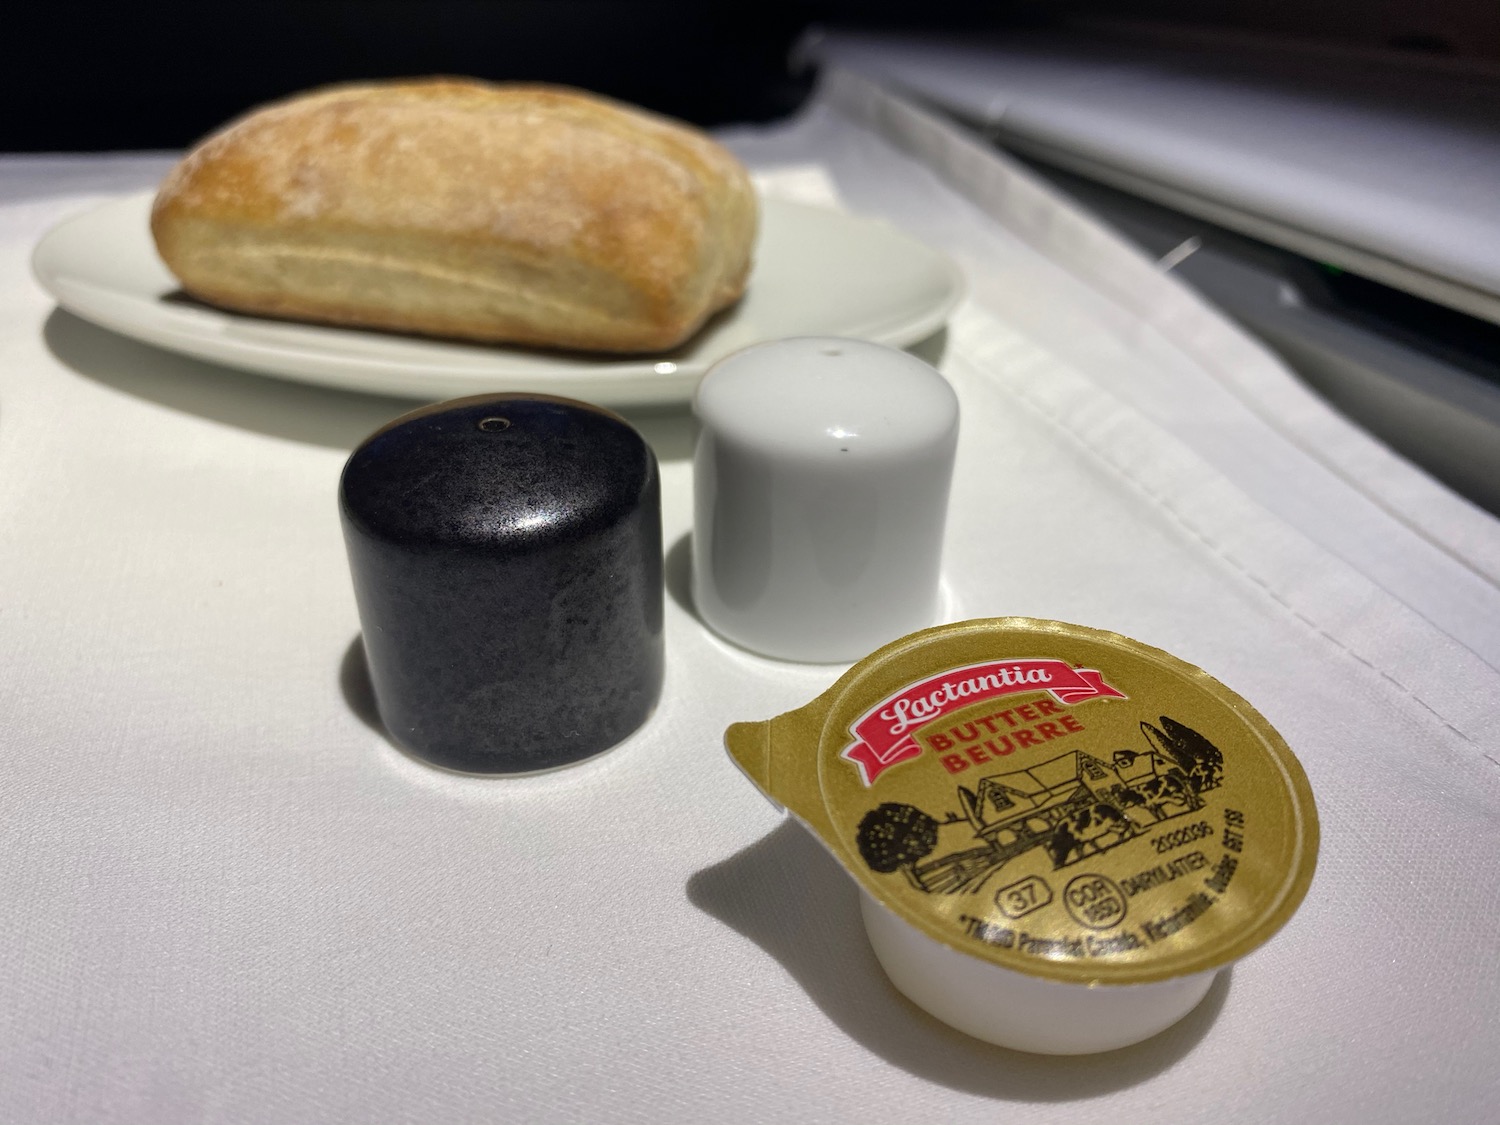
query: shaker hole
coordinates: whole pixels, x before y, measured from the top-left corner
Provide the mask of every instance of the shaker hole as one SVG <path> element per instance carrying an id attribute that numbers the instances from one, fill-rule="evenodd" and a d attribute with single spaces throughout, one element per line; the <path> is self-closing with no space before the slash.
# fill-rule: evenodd
<path id="1" fill-rule="evenodd" d="M 498 432 L 508 429 L 512 423 L 508 418 L 497 416 L 482 418 L 478 423 L 478 427 L 481 431 L 490 432 Z"/>

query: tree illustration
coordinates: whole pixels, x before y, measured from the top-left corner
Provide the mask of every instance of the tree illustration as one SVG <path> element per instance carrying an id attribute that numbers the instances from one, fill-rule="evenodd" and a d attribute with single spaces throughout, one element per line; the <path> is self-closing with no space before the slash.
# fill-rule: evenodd
<path id="1" fill-rule="evenodd" d="M 856 841 L 859 852 L 871 869 L 881 873 L 890 873 L 919 861 L 935 849 L 938 838 L 938 821 L 916 807 L 898 803 L 883 803 L 865 814 L 857 828 Z"/>
<path id="2" fill-rule="evenodd" d="M 1203 734 L 1167 716 L 1160 716 L 1161 730 L 1142 722 L 1143 732 L 1156 734 L 1160 743 L 1181 769 L 1188 785 L 1195 794 L 1217 787 L 1222 779 L 1223 755 Z"/>

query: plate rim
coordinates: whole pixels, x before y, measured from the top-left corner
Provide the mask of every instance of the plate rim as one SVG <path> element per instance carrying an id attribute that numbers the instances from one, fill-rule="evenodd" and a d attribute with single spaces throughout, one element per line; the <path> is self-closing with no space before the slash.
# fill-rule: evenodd
<path id="1" fill-rule="evenodd" d="M 191 308 L 192 323 L 177 335 L 152 319 L 111 313 L 108 302 L 142 302 L 142 296 L 61 272 L 47 262 L 69 229 L 109 212 L 142 207 L 155 197 L 155 188 L 115 195 L 52 223 L 33 246 L 29 263 L 34 280 L 67 312 L 99 327 L 153 347 L 232 369 L 309 385 L 413 397 L 444 398 L 456 394 L 484 393 L 478 382 L 490 377 L 501 383 L 533 376 L 448 368 L 422 376 L 422 382 L 434 385 L 426 397 L 411 385 L 418 359 L 344 353 L 244 337 L 220 343 L 211 329 L 232 329 L 237 321 L 277 324 L 316 333 L 347 333 L 375 338 L 388 335 L 377 330 L 274 319 L 205 306 Z M 706 369 L 732 352 L 706 360 L 673 361 L 668 352 L 579 363 L 570 357 L 536 378 L 549 392 L 572 393 L 609 406 L 687 403 Z M 966 278 L 953 258 L 883 219 L 773 196 L 762 196 L 762 204 L 806 214 L 827 213 L 852 222 L 867 224 L 925 255 L 945 277 L 944 294 L 911 315 L 873 329 L 839 333 L 899 348 L 919 342 L 939 331 L 966 294 Z M 392 333 L 391 338 L 424 347 L 472 349 L 477 352 L 521 352 L 514 348 Z M 291 370 L 277 359 L 295 361 L 299 369 Z M 455 388 L 457 382 L 474 382 L 474 386 Z"/>

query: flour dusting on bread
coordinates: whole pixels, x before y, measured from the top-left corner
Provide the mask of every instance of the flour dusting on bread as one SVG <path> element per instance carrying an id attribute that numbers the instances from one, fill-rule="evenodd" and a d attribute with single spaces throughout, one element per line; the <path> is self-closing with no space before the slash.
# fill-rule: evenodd
<path id="1" fill-rule="evenodd" d="M 744 292 L 757 220 L 756 199 L 746 172 L 726 149 L 695 129 L 595 96 L 557 87 L 436 80 L 333 87 L 251 112 L 201 143 L 171 172 L 158 193 L 151 224 L 161 256 L 190 294 L 238 311 L 486 341 L 621 352 L 655 351 L 676 346 Z"/>

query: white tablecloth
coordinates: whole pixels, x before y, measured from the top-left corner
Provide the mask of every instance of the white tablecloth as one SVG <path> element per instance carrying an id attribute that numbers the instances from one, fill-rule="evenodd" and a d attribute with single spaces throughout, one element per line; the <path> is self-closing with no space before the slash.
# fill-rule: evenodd
<path id="1" fill-rule="evenodd" d="M 556 774 L 520 780 L 467 779 L 430 770 L 393 750 L 373 722 L 334 500 L 342 460 L 363 435 L 410 404 L 236 374 L 133 344 L 55 310 L 27 273 L 28 248 L 49 225 L 110 193 L 149 184 L 167 164 L 157 158 L 9 159 L 0 164 L 0 1023 L 0 1120 L 12 1122 L 691 1121 L 1489 1121 L 1500 1093 L 1500 879 L 1500 527 L 1347 425 L 1192 295 L 998 157 L 860 80 L 836 73 L 797 122 L 729 138 L 757 169 L 818 162 L 851 209 L 888 217 L 960 259 L 973 292 L 943 338 L 923 348 L 957 387 L 965 414 L 945 562 L 954 615 L 1035 614 L 1123 631 L 1205 667 L 1263 710 L 1307 766 L 1324 822 L 1320 868 L 1304 907 L 1277 939 L 1238 965 L 1189 1019 L 1148 1044 L 1092 1059 L 1045 1059 L 993 1049 L 937 1024 L 893 993 L 864 944 L 853 886 L 821 848 L 755 793 L 720 751 L 722 727 L 804 703 L 839 670 L 777 664 L 736 652 L 703 630 L 684 596 L 692 429 L 683 411 L 634 415 L 662 455 L 669 570 L 667 686 L 655 718 L 607 756 Z"/>

